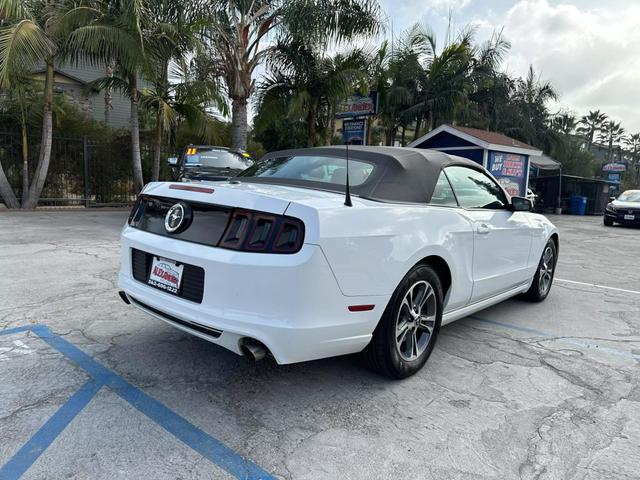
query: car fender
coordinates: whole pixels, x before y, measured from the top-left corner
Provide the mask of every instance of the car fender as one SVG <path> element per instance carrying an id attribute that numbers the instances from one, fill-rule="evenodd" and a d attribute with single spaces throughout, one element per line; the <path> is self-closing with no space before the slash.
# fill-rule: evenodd
<path id="1" fill-rule="evenodd" d="M 420 205 L 390 204 L 358 200 L 352 208 L 346 207 L 314 210 L 294 203 L 287 209 L 287 214 L 304 219 L 309 235 L 304 242 L 317 242 L 325 255 L 343 294 L 347 296 L 376 295 L 390 295 L 410 269 L 425 258 L 431 256 L 441 257 L 449 267 L 452 279 L 452 285 L 448 298 L 448 307 L 453 308 L 466 304 L 470 298 L 472 285 L 473 232 L 470 222 L 455 208 Z"/>
<path id="2" fill-rule="evenodd" d="M 554 234 L 559 236 L 557 227 L 546 217 L 540 214 L 530 214 L 529 219 L 529 223 L 532 229 L 532 245 L 528 264 L 531 271 L 531 276 L 533 276 L 537 268 L 545 246 Z M 558 246 L 558 254 L 559 252 L 559 243 Z"/>

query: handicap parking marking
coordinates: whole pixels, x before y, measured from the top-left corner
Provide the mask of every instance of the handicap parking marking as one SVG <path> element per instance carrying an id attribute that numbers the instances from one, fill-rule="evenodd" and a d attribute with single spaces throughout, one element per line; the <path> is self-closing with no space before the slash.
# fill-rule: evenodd
<path id="1" fill-rule="evenodd" d="M 34 350 L 23 342 L 19 340 L 13 340 L 13 347 L 0 347 L 0 361 L 8 361 L 11 357 L 8 353 L 13 353 L 23 355 L 29 355 L 35 353 L 35 350 Z"/>
<path id="2" fill-rule="evenodd" d="M 487 319 L 475 315 L 471 315 L 466 318 L 468 318 L 485 323 L 509 329 L 531 334 L 537 337 L 542 337 L 542 340 L 549 339 L 553 339 L 563 343 L 589 350 L 597 350 L 611 355 L 618 356 L 640 361 L 640 354 L 599 345 L 594 343 L 585 342 L 575 338 L 568 336 L 560 338 L 557 335 L 528 327 Z"/>
<path id="3" fill-rule="evenodd" d="M 34 325 L 0 330 L 0 336 L 31 331 L 73 363 L 87 372 L 92 378 L 66 402 L 57 411 L 0 470 L 0 480 L 18 480 L 55 439 L 84 408 L 103 386 L 108 387 L 134 407 L 198 453 L 237 478 L 248 479 L 274 479 L 274 477 L 257 465 L 249 461 L 160 402 L 147 394 L 95 360 L 70 342 L 56 335 L 45 325 Z"/>

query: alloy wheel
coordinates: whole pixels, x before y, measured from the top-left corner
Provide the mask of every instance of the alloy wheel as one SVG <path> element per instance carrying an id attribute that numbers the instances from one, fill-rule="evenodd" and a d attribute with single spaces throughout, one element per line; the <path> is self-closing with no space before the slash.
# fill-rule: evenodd
<path id="1" fill-rule="evenodd" d="M 437 313 L 437 301 L 434 289 L 428 282 L 422 280 L 413 284 L 407 291 L 399 309 L 396 320 L 396 349 L 403 360 L 408 361 L 416 360 L 428 347 L 435 325 Z"/>
<path id="2" fill-rule="evenodd" d="M 545 249 L 543 254 L 541 268 L 540 266 L 539 284 L 539 288 L 542 293 L 546 293 L 550 289 L 552 281 L 554 268 L 554 253 L 552 248 L 548 245 Z"/>

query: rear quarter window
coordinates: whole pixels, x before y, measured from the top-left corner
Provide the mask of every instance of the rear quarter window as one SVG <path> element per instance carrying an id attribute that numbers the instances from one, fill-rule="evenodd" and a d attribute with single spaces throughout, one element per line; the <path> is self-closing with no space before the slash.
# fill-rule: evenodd
<path id="1" fill-rule="evenodd" d="M 333 185 L 346 185 L 347 169 L 346 159 L 335 157 L 307 156 L 292 156 L 275 158 L 263 161 L 256 164 L 243 172 L 240 176 L 260 178 L 274 178 L 315 182 Z M 372 175 L 376 167 L 373 163 L 358 160 L 349 159 L 349 182 L 351 186 L 358 186 L 364 184 Z"/>

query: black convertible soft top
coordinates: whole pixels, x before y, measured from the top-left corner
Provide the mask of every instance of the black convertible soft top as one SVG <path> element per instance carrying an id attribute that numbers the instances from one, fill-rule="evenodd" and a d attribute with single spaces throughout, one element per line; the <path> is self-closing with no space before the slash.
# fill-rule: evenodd
<path id="1" fill-rule="evenodd" d="M 481 166 L 470 160 L 433 150 L 399 147 L 365 146 L 349 146 L 349 159 L 367 162 L 375 166 L 374 170 L 364 183 L 350 188 L 352 194 L 373 200 L 408 203 L 425 203 L 430 201 L 438 178 L 442 169 L 451 165 L 464 165 L 484 172 Z M 322 147 L 277 151 L 266 154 L 258 163 L 262 163 L 274 159 L 295 156 L 326 157 L 346 158 L 346 146 L 341 146 Z M 240 175 L 243 182 L 250 182 L 304 187 L 344 193 L 344 186 L 306 180 L 269 177 L 257 177 L 247 176 L 248 171 Z"/>

